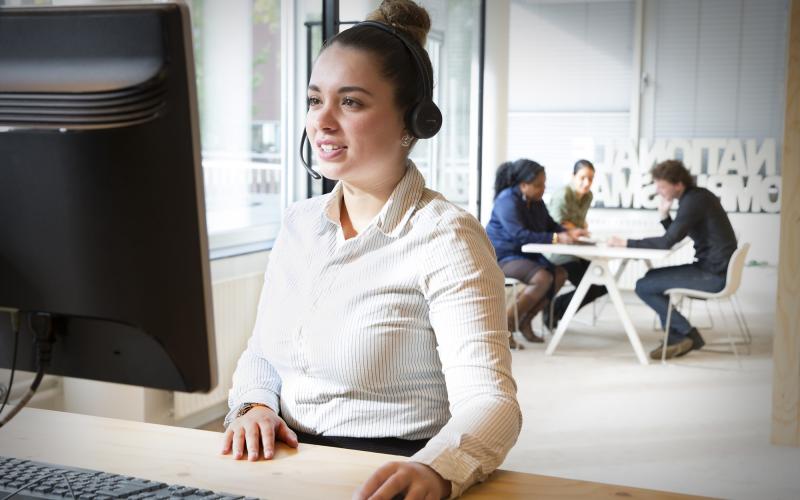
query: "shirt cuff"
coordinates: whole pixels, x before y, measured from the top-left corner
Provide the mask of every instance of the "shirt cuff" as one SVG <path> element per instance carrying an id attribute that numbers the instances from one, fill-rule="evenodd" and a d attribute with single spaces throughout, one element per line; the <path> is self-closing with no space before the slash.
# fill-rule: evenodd
<path id="1" fill-rule="evenodd" d="M 280 408 L 279 396 L 273 391 L 262 389 L 255 389 L 247 392 L 237 397 L 235 401 L 230 402 L 230 410 L 227 414 L 224 420 L 224 427 L 226 427 L 236 418 L 236 414 L 245 403 L 258 403 L 266 405 L 270 408 L 278 415 Z"/>
<path id="2" fill-rule="evenodd" d="M 465 490 L 479 480 L 482 480 L 481 473 L 482 466 L 478 460 L 461 450 L 444 444 L 439 445 L 431 443 L 408 459 L 427 465 L 433 469 L 443 478 L 451 482 L 451 499 L 456 498 L 463 494 Z"/>

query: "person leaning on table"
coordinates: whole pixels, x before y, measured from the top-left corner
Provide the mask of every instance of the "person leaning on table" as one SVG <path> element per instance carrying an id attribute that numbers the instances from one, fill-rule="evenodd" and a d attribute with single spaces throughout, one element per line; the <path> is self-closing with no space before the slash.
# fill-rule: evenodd
<path id="1" fill-rule="evenodd" d="M 567 275 L 563 268 L 553 265 L 543 254 L 523 252 L 521 246 L 531 243 L 549 244 L 574 242 L 575 238 L 587 234 L 584 229 L 578 228 L 567 230 L 556 222 L 551 217 L 542 198 L 545 190 L 546 176 L 544 167 L 530 159 L 519 159 L 513 162 L 505 162 L 497 168 L 495 184 L 495 201 L 487 228 L 487 233 L 496 251 L 498 261 L 505 276 L 517 279 L 526 285 L 515 299 L 520 331 L 527 340 L 533 342 L 543 342 L 542 338 L 533 333 L 531 322 L 538 312 L 545 308 L 552 297 L 564 283 Z M 512 303 L 507 309 L 507 326 L 510 332 L 515 328 L 515 311 Z"/>
<path id="2" fill-rule="evenodd" d="M 737 246 L 736 238 L 729 219 L 718 197 L 705 188 L 695 186 L 692 176 L 680 160 L 668 160 L 654 166 L 651 171 L 657 194 L 662 197 L 658 209 L 662 224 L 666 230 L 664 236 L 641 239 L 624 239 L 612 236 L 608 245 L 636 248 L 649 248 L 668 249 L 688 236 L 694 241 L 696 261 L 691 264 L 650 269 L 637 283 L 635 289 L 638 296 L 658 313 L 663 329 L 666 324 L 669 297 L 663 293 L 670 288 L 686 288 L 711 292 L 716 292 L 724 288 L 728 263 Z M 672 309 L 666 352 L 666 358 L 681 356 L 703 347 L 705 343 L 698 331 L 678 310 Z M 672 202 L 677 199 L 680 203 L 674 221 L 669 213 Z M 663 343 L 649 353 L 652 359 L 661 359 Z"/>
<path id="3" fill-rule="evenodd" d="M 360 23 L 336 35 L 320 52 L 309 81 L 306 130 L 324 176 L 339 181 L 331 193 L 296 203 L 287 209 L 267 267 L 254 330 L 234 374 L 222 451 L 252 460 L 273 458 L 276 439 L 296 448 L 299 443 L 310 443 L 411 456 L 409 461 L 392 461 L 381 467 L 354 493 L 354 498 L 434 499 L 457 496 L 498 467 L 517 439 L 521 425 L 504 314 L 504 280 L 487 237 L 478 220 L 424 185 L 422 174 L 408 157 L 415 142 L 407 111 L 426 94 L 423 79 L 432 80 L 431 62 L 423 46 L 431 23 L 427 12 L 410 0 L 385 1 L 367 18 L 385 24 L 386 28 Z M 418 64 L 399 36 L 405 36 L 421 59 Z"/>
<path id="4" fill-rule="evenodd" d="M 595 173 L 594 165 L 588 160 L 580 159 L 574 164 L 571 182 L 553 194 L 548 207 L 549 212 L 557 222 L 567 229 L 581 228 L 588 231 L 588 225 L 586 217 L 593 198 L 591 188 Z M 554 254 L 548 257 L 553 264 L 561 266 L 567 273 L 568 279 L 576 288 L 589 267 L 589 261 L 577 257 L 561 254 Z M 555 329 L 563 316 L 575 292 L 573 290 L 556 297 L 553 306 L 553 315 L 551 319 L 549 307 L 543 311 L 545 325 L 550 326 Z M 606 287 L 600 285 L 591 285 L 580 304 L 579 309 L 607 293 Z"/>

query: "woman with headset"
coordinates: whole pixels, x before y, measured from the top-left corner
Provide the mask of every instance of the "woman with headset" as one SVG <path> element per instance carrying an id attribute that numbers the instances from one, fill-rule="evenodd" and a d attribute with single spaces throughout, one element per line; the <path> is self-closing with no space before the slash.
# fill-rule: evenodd
<path id="1" fill-rule="evenodd" d="M 431 23 L 426 11 L 410 0 L 384 1 L 369 19 L 338 34 L 323 49 L 314 66 L 308 88 L 307 134 L 325 178 L 339 180 L 331 193 L 289 206 L 270 257 L 253 334 L 234 374 L 222 452 L 253 460 L 273 457 L 276 439 L 294 447 L 305 442 L 411 456 L 409 461 L 390 462 L 378 469 L 354 495 L 358 498 L 440 498 L 459 495 L 472 484 L 483 479 L 500 464 L 518 436 L 521 420 L 505 325 L 503 277 L 481 223 L 425 186 L 423 177 L 408 156 L 417 140 L 435 135 L 441 124 L 441 114 L 432 101 L 432 68 L 423 44 Z"/>

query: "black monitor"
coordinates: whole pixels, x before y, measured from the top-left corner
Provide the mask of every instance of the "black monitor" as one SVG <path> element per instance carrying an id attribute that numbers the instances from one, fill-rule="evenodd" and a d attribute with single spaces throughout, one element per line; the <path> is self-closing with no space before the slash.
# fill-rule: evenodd
<path id="1" fill-rule="evenodd" d="M 217 382 L 203 185 L 189 11 L 181 3 L 107 6 L 0 8 L 0 309 L 0 368 L 11 368 L 15 335 L 18 339 L 16 369 L 37 371 L 37 353 L 30 321 L 48 320 L 54 339 L 47 373 L 187 392 L 211 390 Z M 22 320 L 18 336 L 11 327 L 11 312 Z"/>

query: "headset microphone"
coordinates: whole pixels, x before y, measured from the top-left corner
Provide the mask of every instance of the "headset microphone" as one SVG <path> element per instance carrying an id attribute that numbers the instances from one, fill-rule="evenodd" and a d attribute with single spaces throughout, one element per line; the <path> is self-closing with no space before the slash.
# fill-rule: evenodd
<path id="1" fill-rule="evenodd" d="M 322 177 L 319 173 L 312 169 L 310 165 L 310 160 L 307 161 L 304 156 L 304 145 L 307 140 L 307 134 L 304 128 L 302 135 L 300 146 L 300 158 L 303 165 L 311 177 L 317 180 L 321 179 Z"/>

